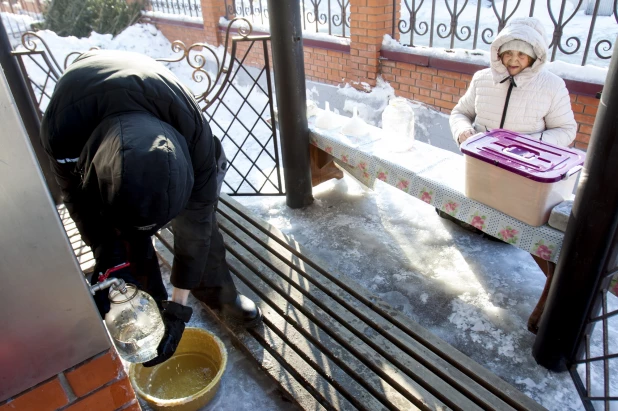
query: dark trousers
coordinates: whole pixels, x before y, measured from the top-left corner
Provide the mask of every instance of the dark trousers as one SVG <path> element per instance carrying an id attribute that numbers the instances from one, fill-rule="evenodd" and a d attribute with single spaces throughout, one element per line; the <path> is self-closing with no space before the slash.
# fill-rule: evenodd
<path id="1" fill-rule="evenodd" d="M 236 298 L 237 292 L 226 261 L 226 251 L 221 233 L 220 233 L 216 219 L 216 215 L 213 211 L 211 219 L 211 241 L 206 265 L 199 286 L 191 291 L 194 296 L 212 306 L 217 306 L 222 303 L 232 303 Z M 163 300 L 168 300 L 168 294 L 164 285 L 157 256 L 152 243 L 151 237 L 143 237 L 124 241 L 132 277 L 136 280 L 138 286 L 152 296 L 159 306 Z"/>
<path id="2" fill-rule="evenodd" d="M 226 251 L 222 235 L 219 229 L 216 218 L 216 213 L 213 211 L 211 219 L 211 241 L 206 265 L 199 286 L 193 289 L 192 293 L 195 297 L 213 307 L 217 309 L 220 303 L 230 303 L 236 300 L 237 292 L 226 261 Z"/>

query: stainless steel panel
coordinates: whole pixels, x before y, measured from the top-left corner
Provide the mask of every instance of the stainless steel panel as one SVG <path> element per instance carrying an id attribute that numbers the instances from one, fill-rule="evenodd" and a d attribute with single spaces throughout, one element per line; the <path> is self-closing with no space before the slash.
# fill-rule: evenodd
<path id="1" fill-rule="evenodd" d="M 110 342 L 79 268 L 52 200 L 46 189 L 44 181 L 8 87 L 4 74 L 0 69 L 0 402 L 109 348 Z"/>

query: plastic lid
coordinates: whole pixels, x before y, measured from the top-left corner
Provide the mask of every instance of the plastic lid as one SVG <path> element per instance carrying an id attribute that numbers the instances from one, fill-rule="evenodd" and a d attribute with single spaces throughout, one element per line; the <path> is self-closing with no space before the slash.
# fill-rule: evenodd
<path id="1" fill-rule="evenodd" d="M 526 135 L 522 135 L 503 129 L 497 129 L 466 140 L 461 146 L 461 151 L 465 154 L 536 181 L 547 183 L 559 181 L 570 171 L 583 164 L 585 157 L 583 152 L 543 142 Z"/>

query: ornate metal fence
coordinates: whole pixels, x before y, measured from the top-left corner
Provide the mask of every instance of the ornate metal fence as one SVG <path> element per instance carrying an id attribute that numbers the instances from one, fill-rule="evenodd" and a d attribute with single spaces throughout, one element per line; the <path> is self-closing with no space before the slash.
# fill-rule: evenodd
<path id="1" fill-rule="evenodd" d="M 303 30 L 309 32 L 322 33 L 342 37 L 349 37 L 350 19 L 350 0 L 300 0 L 301 11 L 303 18 Z M 266 0 L 226 0 L 226 16 L 229 20 L 235 16 L 246 18 L 254 24 L 264 25 L 268 25 L 268 13 Z"/>
<path id="2" fill-rule="evenodd" d="M 545 2 L 533 0 L 505 0 L 501 3 L 491 0 L 394 0 L 393 23 L 393 39 L 398 37 L 401 43 L 411 47 L 420 46 L 489 50 L 488 46 L 511 18 L 529 16 L 538 17 L 548 28 L 548 33 L 551 37 L 550 54 L 551 61 L 558 60 L 584 65 L 591 63 L 598 65 L 607 65 L 603 60 L 611 59 L 611 52 L 618 30 L 617 0 L 549 0 Z"/>
<path id="3" fill-rule="evenodd" d="M 149 7 L 150 11 L 176 15 L 182 15 L 192 17 L 202 17 L 201 4 L 199 0 L 148 0 Z"/>
<path id="4" fill-rule="evenodd" d="M 220 138 L 229 163 L 223 191 L 233 195 L 284 195 L 280 165 L 279 145 L 275 126 L 267 120 L 274 117 L 273 96 L 268 48 L 269 36 L 253 36 L 251 24 L 246 19 L 234 19 L 228 25 L 223 56 L 203 42 L 187 46 L 180 41 L 173 42 L 172 48 L 175 53 L 181 53 L 176 57 L 157 60 L 166 64 L 187 63 L 194 84 L 186 84 L 195 92 L 195 97 L 210 125 L 214 135 Z M 21 47 L 13 52 L 27 80 L 30 96 L 41 116 L 47 106 L 56 83 L 64 71 L 82 52 L 69 53 L 60 64 L 54 56 L 46 43 L 37 33 L 27 32 L 22 37 Z M 251 53 L 254 61 L 263 56 L 263 65 L 257 69 L 243 65 Z M 243 20 L 245 24 L 238 27 L 239 36 L 230 37 L 230 29 L 239 20 Z M 186 70 L 187 66 L 178 66 L 179 70 Z"/>

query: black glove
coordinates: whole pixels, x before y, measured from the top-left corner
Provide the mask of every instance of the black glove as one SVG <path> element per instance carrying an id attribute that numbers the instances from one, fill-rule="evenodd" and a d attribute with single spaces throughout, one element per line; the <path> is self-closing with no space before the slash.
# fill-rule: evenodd
<path id="1" fill-rule="evenodd" d="M 164 362 L 172 356 L 176 350 L 185 328 L 185 324 L 190 320 L 193 311 L 191 307 L 186 306 L 170 301 L 163 301 L 162 319 L 165 326 L 165 333 L 157 349 L 158 356 L 151 360 L 142 364 L 145 367 L 151 367 Z"/>

